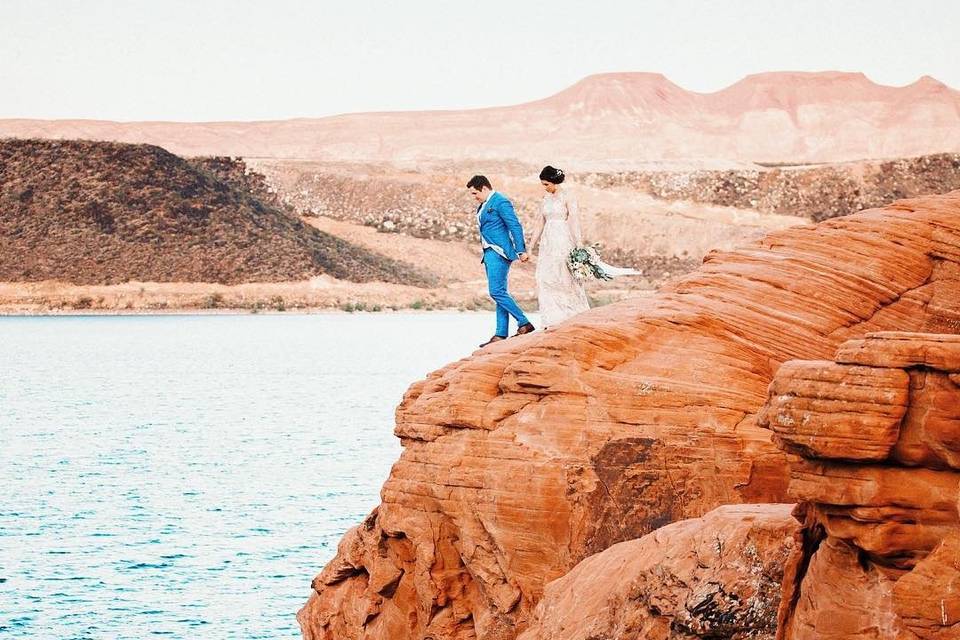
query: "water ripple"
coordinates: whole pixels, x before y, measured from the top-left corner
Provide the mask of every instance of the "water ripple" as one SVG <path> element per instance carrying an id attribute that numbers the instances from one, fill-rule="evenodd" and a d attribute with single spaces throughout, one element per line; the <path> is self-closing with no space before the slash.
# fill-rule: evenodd
<path id="1" fill-rule="evenodd" d="M 5 493 L 0 516 L 0 632 L 4 640 L 42 637 L 140 639 L 151 636 L 179 638 L 298 639 L 295 613 L 308 596 L 311 578 L 333 554 L 340 536 L 377 504 L 379 489 L 400 449 L 392 434 L 393 411 L 408 383 L 465 354 L 489 331 L 487 314 L 0 318 L 0 481 Z"/>

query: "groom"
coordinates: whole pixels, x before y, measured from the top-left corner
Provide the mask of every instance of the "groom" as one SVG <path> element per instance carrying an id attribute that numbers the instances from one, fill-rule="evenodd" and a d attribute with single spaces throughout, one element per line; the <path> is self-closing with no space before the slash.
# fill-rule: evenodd
<path id="1" fill-rule="evenodd" d="M 466 186 L 478 203 L 477 216 L 483 253 L 482 263 L 485 267 L 490 296 L 496 304 L 496 332 L 491 339 L 479 346 L 482 347 L 508 338 L 509 316 L 515 317 L 519 328 L 516 335 L 528 334 L 535 329 L 509 293 L 507 287 L 508 273 L 513 260 L 526 262 L 529 258 L 526 252 L 523 231 L 512 204 L 505 196 L 493 190 L 490 182 L 485 176 L 477 175 L 469 180 Z"/>

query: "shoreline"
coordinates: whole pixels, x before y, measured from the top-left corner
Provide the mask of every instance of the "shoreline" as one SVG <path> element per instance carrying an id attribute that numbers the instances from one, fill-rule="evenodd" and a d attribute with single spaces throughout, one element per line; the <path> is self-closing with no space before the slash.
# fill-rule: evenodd
<path id="1" fill-rule="evenodd" d="M 225 284 L 190 282 L 129 282 L 107 285 L 77 285 L 55 281 L 44 281 L 32 283 L 0 282 L 0 317 L 24 316 L 187 315 L 246 315 L 269 314 L 470 312 L 493 312 L 494 306 L 488 295 L 485 282 L 480 280 L 451 283 L 447 286 L 428 289 L 380 282 L 354 283 L 318 275 L 310 280 L 289 282 Z M 651 295 L 655 283 L 642 281 L 632 287 L 599 282 L 588 283 L 587 290 L 592 306 L 598 307 L 630 297 Z M 533 311 L 539 307 L 532 272 L 518 271 L 511 283 L 511 292 L 524 309 Z"/>
<path id="2" fill-rule="evenodd" d="M 493 311 L 452 307 L 425 309 L 402 308 L 396 309 L 387 308 L 374 311 L 369 309 L 350 311 L 334 307 L 316 307 L 312 308 L 299 308 L 282 311 L 274 309 L 255 310 L 240 308 L 206 309 L 159 309 L 155 310 L 103 309 L 80 310 L 75 309 L 36 311 L 12 311 L 0 309 L 0 318 L 33 317 L 99 317 L 122 316 L 138 317 L 159 316 L 229 316 L 242 315 L 246 316 L 263 315 L 288 316 L 293 315 L 381 315 L 461 314 L 485 314 Z M 528 313 L 538 313 L 538 310 L 532 310 Z"/>

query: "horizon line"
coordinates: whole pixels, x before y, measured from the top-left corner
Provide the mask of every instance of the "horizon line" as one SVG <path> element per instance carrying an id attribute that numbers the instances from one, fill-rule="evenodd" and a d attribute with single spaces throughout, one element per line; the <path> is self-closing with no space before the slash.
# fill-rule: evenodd
<path id="1" fill-rule="evenodd" d="M 779 70 L 752 73 L 716 91 L 701 92 L 688 89 L 678 84 L 662 73 L 650 71 L 608 71 L 589 74 L 562 89 L 545 97 L 523 102 L 482 107 L 381 110 L 341 112 L 323 116 L 297 116 L 255 119 L 191 120 L 144 119 L 118 120 L 84 117 L 66 118 L 0 117 L 0 122 L 20 121 L 57 123 L 72 122 L 97 124 L 108 123 L 124 125 L 145 124 L 215 125 L 224 124 L 258 124 L 324 120 L 354 116 L 430 114 L 435 113 L 458 113 L 517 108 L 550 100 L 589 80 L 615 76 L 630 77 L 645 77 L 664 81 L 686 93 L 701 97 L 716 96 L 749 81 L 768 76 L 793 76 L 818 77 L 829 76 L 862 79 L 874 87 L 885 89 L 902 90 L 930 81 L 960 97 L 959 90 L 928 74 L 923 74 L 913 81 L 902 85 L 890 85 L 877 82 L 861 71 L 822 70 L 815 71 Z"/>

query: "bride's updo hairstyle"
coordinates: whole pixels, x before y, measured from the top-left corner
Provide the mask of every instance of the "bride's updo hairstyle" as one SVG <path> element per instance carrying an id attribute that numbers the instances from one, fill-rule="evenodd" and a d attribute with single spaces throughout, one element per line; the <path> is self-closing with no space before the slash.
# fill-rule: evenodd
<path id="1" fill-rule="evenodd" d="M 548 165 L 541 170 L 539 177 L 540 180 L 549 182 L 558 185 L 564 182 L 565 178 L 564 172 L 560 169 Z"/>

